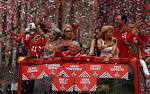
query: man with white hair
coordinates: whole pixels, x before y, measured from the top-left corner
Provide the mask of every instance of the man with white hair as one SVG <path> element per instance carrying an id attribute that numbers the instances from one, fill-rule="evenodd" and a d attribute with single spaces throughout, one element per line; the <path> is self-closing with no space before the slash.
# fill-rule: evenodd
<path id="1" fill-rule="evenodd" d="M 55 56 L 58 57 L 72 56 L 84 56 L 84 55 L 81 50 L 81 47 L 80 43 L 76 41 L 72 41 L 71 45 L 70 46 L 68 51 L 60 52 L 61 51 L 56 51 Z"/>

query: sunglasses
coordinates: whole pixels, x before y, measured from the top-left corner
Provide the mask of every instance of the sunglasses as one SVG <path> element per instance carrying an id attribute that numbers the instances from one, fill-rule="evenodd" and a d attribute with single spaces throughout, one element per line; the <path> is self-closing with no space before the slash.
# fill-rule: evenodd
<path id="1" fill-rule="evenodd" d="M 72 32 L 72 30 L 65 30 L 65 32 Z"/>
<path id="2" fill-rule="evenodd" d="M 100 34 L 97 32 L 95 32 L 95 34 Z"/>

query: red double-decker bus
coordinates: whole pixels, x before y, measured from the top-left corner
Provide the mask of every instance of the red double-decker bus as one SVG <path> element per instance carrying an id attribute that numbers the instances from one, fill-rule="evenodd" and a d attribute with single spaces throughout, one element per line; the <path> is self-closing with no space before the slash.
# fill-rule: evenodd
<path id="1" fill-rule="evenodd" d="M 141 67 L 138 59 L 116 58 L 111 58 L 109 62 L 104 62 L 104 57 L 93 57 L 87 56 L 85 57 L 52 57 L 44 59 L 42 58 L 36 58 L 25 60 L 23 60 L 20 64 L 19 76 L 18 85 L 18 94 L 56 94 L 54 93 L 73 94 L 146 94 L 146 89 L 145 78 L 143 74 L 143 71 Z"/>

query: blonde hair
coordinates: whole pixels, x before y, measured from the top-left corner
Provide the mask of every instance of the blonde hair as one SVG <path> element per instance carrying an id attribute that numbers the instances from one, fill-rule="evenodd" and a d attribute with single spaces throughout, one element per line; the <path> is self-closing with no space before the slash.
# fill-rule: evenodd
<path id="1" fill-rule="evenodd" d="M 113 26 L 103 26 L 101 29 L 101 35 L 103 40 L 105 37 L 105 33 L 109 30 L 107 29 L 111 29 L 114 30 Z"/>
<path id="2" fill-rule="evenodd" d="M 67 28 L 70 28 L 72 31 L 72 26 L 68 24 L 65 24 L 62 29 L 62 38 L 65 39 L 65 37 L 64 33 Z M 72 39 L 74 37 L 73 34 L 70 38 Z"/>
<path id="3" fill-rule="evenodd" d="M 68 24 L 67 24 L 63 26 L 62 30 L 62 34 L 64 34 L 65 30 L 68 28 L 70 28 L 72 31 L 72 26 Z"/>
<path id="4" fill-rule="evenodd" d="M 113 29 L 114 30 L 113 26 L 103 26 L 101 30 L 101 33 L 107 33 L 105 32 L 109 29 Z"/>

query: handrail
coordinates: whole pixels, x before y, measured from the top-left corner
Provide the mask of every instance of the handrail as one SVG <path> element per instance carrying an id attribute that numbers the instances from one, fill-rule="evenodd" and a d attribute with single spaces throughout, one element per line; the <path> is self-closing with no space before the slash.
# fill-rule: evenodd
<path id="1" fill-rule="evenodd" d="M 78 61 L 80 61 L 80 63 L 106 63 L 104 61 L 104 57 L 100 57 L 86 56 L 82 56 L 78 57 L 56 57 L 42 58 L 36 58 L 28 59 L 21 61 L 22 65 L 28 65 L 41 64 L 45 63 L 46 64 L 50 64 L 55 62 L 56 63 L 60 63 L 60 62 L 64 63 L 68 62 L 66 63 L 70 62 L 68 63 L 74 63 Z M 114 57 L 110 58 L 110 59 L 109 63 L 113 63 L 111 64 L 116 63 L 120 63 L 120 64 L 124 63 L 128 63 L 129 61 L 129 59 L 127 58 L 123 58 Z"/>

